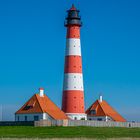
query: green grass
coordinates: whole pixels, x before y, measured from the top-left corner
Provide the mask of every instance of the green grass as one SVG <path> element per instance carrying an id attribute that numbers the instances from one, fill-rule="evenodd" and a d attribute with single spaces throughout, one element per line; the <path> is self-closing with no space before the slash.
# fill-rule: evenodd
<path id="1" fill-rule="evenodd" d="M 22 126 L 8 126 L 3 127 L 0 127 L 0 137 L 17 138 L 76 138 L 80 137 L 93 138 L 121 138 L 125 137 L 136 138 L 140 138 L 140 128 L 105 128 L 87 127 L 40 127 Z"/>

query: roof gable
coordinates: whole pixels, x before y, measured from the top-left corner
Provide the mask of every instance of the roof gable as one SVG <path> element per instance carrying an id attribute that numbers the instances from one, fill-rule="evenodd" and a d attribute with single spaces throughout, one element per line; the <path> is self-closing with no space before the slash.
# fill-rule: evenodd
<path id="1" fill-rule="evenodd" d="M 96 116 L 105 116 L 105 113 L 98 102 L 98 100 L 97 100 L 87 109 L 86 114 L 90 114 L 91 109 L 92 110 L 95 110 L 96 112 Z"/>
<path id="2" fill-rule="evenodd" d="M 16 113 L 17 114 L 24 114 L 37 113 L 42 113 L 42 111 L 41 107 L 40 107 L 36 97 L 36 94 L 34 95 L 20 108 Z"/>
<path id="3" fill-rule="evenodd" d="M 62 120 L 63 119 L 68 119 L 65 113 L 58 108 L 44 93 L 44 96 L 42 97 L 41 98 L 39 94 L 35 94 L 15 113 L 18 114 L 28 114 L 41 113 L 45 113 L 49 114 L 52 118 L 59 120 L 58 119 Z"/>
<path id="4" fill-rule="evenodd" d="M 115 112 L 115 108 L 114 110 L 106 101 L 103 100 L 101 103 L 99 100 L 97 100 L 87 109 L 86 114 L 88 114 L 90 116 L 109 116 L 110 117 L 115 121 L 125 122 L 126 121 L 116 110 Z M 95 115 L 91 115 L 90 112 L 91 110 L 95 110 L 96 112 L 96 114 Z"/>

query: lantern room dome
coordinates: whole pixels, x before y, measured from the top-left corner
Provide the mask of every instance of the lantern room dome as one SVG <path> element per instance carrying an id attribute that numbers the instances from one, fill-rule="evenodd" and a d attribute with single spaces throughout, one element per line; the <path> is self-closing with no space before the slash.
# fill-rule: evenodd
<path id="1" fill-rule="evenodd" d="M 79 10 L 76 9 L 74 5 L 71 6 L 73 7 L 69 8 L 71 9 L 67 11 L 68 13 L 68 14 L 65 21 L 65 26 L 69 26 L 74 25 L 81 26 L 82 25 L 81 18 L 79 15 Z"/>

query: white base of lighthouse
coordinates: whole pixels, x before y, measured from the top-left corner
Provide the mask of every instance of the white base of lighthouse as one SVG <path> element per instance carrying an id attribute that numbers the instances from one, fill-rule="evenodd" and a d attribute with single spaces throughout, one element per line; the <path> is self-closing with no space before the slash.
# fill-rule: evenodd
<path id="1" fill-rule="evenodd" d="M 70 119 L 75 120 L 87 120 L 87 114 L 81 113 L 66 113 L 66 114 Z"/>

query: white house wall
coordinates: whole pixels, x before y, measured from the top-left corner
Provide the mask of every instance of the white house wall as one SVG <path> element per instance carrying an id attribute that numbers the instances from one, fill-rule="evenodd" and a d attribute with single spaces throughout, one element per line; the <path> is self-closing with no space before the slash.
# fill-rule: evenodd
<path id="1" fill-rule="evenodd" d="M 66 113 L 66 114 L 70 119 L 75 120 L 81 120 L 82 119 L 87 120 L 87 115 L 86 114 L 78 113 Z"/>
<path id="2" fill-rule="evenodd" d="M 43 114 L 39 113 L 34 114 L 36 113 L 32 114 L 16 114 L 15 117 L 15 121 L 25 121 L 25 116 L 27 116 L 27 121 L 34 121 L 34 116 L 38 116 L 39 118 L 39 120 L 52 120 L 53 118 L 46 113 L 41 113 Z"/>
<path id="3" fill-rule="evenodd" d="M 111 117 L 107 116 L 88 116 L 87 119 L 90 120 L 99 121 L 99 119 L 102 121 L 113 121 Z"/>

